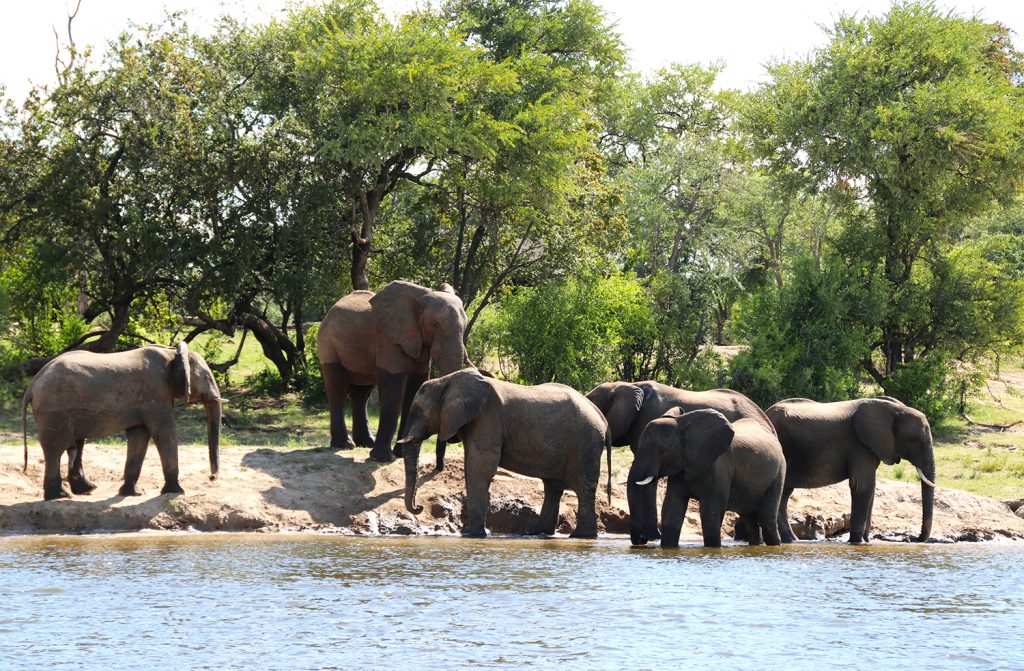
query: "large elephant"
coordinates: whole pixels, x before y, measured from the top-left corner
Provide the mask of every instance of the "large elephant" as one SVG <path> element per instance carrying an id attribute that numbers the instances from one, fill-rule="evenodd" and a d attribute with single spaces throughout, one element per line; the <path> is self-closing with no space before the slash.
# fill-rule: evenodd
<path id="1" fill-rule="evenodd" d="M 653 499 L 645 493 L 656 487 L 658 477 L 669 477 L 662 512 L 662 547 L 676 547 L 690 498 L 699 500 L 704 547 L 721 547 L 721 524 L 726 511 L 736 511 L 747 521 L 751 529 L 759 529 L 768 545 L 778 545 L 781 541 L 777 525 L 777 513 L 786 474 L 786 463 L 777 437 L 754 419 L 744 418 L 731 423 L 721 412 L 709 409 L 686 412 L 676 407 L 648 424 L 641 436 L 628 477 L 627 491 L 631 523 L 631 543 L 643 545 L 650 539 L 643 532 L 650 527 L 648 520 L 658 514 Z M 761 533 L 755 533 L 748 541 L 753 545 L 759 544 Z"/>
<path id="2" fill-rule="evenodd" d="M 681 408 L 685 411 L 701 409 L 713 409 L 723 414 L 730 422 L 748 417 L 774 434 L 775 430 L 765 414 L 758 405 L 741 393 L 727 389 L 718 389 L 703 391 L 692 391 L 680 389 L 652 381 L 636 382 L 620 382 L 602 383 L 588 393 L 587 397 L 599 408 L 608 420 L 613 446 L 618 447 L 628 445 L 635 454 L 642 433 L 649 422 L 659 418 L 671 408 Z M 644 530 L 644 536 L 652 540 L 660 537 L 655 516 L 648 520 L 649 527 Z M 646 494 L 652 498 L 648 506 L 656 506 L 656 491 L 652 487 Z"/>
<path id="3" fill-rule="evenodd" d="M 393 281 L 375 294 L 369 291 L 355 291 L 339 300 L 328 312 L 321 323 L 317 337 L 317 349 L 330 409 L 331 446 L 335 448 L 372 447 L 370 458 L 382 462 L 394 461 L 391 445 L 397 427 L 401 436 L 413 396 L 428 377 L 431 361 L 442 375 L 470 366 L 463 339 L 468 320 L 461 301 L 448 284 L 436 291 L 404 281 Z M 380 411 L 376 438 L 370 433 L 366 408 L 368 396 L 375 385 L 379 387 Z M 345 398 L 351 396 L 353 415 L 353 434 L 350 439 L 345 422 Z"/>
<path id="4" fill-rule="evenodd" d="M 62 354 L 45 365 L 34 377 L 23 398 L 22 413 L 26 471 L 28 458 L 26 417 L 27 407 L 31 405 L 45 459 L 44 498 L 49 500 L 71 496 L 61 483 L 60 462 L 63 452 L 69 455 L 68 480 L 73 494 L 87 494 L 96 488 L 83 473 L 82 454 L 85 441 L 127 431 L 127 453 L 123 483 L 119 490 L 121 496 L 140 496 L 137 483 L 150 439 L 156 442 L 164 476 L 163 493 L 184 493 L 178 481 L 178 436 L 173 404 L 174 399 L 202 402 L 206 410 L 211 480 L 218 474 L 222 398 L 207 363 L 183 342 L 174 347 L 150 346 L 123 352 L 105 354 L 77 351 Z"/>
<path id="5" fill-rule="evenodd" d="M 607 450 L 609 476 L 607 496 L 611 497 L 611 451 L 605 418 L 584 396 L 567 386 L 552 383 L 535 386 L 524 386 L 485 377 L 475 369 L 466 369 L 428 381 L 422 385 L 413 402 L 407 435 L 403 438 L 406 481 L 405 506 L 416 515 L 423 510 L 416 503 L 417 463 L 422 440 L 436 433 L 440 440 L 464 442 L 468 523 L 462 535 L 473 537 L 486 536 L 485 517 L 489 507 L 489 487 L 498 467 L 543 480 L 544 500 L 539 519 L 529 532 L 550 535 L 555 532 L 561 495 L 566 487 L 576 492 L 578 499 L 577 525 L 571 535 L 580 538 L 594 538 L 597 534 L 595 499 L 600 474 L 602 450 Z"/>
<path id="6" fill-rule="evenodd" d="M 930 536 L 933 514 L 935 467 L 932 438 L 928 421 L 924 414 L 889 396 L 828 403 L 821 403 L 806 399 L 786 399 L 770 407 L 766 413 L 775 426 L 787 461 L 787 476 L 779 511 L 779 526 L 784 542 L 796 540 L 789 524 L 787 505 L 793 489 L 822 487 L 849 479 L 852 499 L 850 543 L 868 542 L 869 538 L 877 468 L 880 462 L 894 464 L 905 458 L 916 467 L 921 478 L 922 524 L 919 542 L 925 542 Z"/>

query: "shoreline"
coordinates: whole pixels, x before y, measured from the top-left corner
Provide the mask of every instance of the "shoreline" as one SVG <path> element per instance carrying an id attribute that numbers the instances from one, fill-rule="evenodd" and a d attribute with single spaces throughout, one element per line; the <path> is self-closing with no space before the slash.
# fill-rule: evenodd
<path id="1" fill-rule="evenodd" d="M 42 500 L 42 454 L 30 446 L 28 474 L 22 473 L 22 445 L 0 445 L 0 535 L 85 535 L 244 532 L 264 534 L 311 534 L 368 537 L 459 537 L 465 487 L 461 455 L 451 455 L 443 472 L 434 472 L 430 451 L 420 457 L 419 500 L 425 511 L 415 517 L 403 507 L 404 469 L 401 460 L 384 465 L 367 460 L 367 449 L 333 450 L 326 448 L 279 450 L 266 447 L 222 446 L 220 477 L 210 482 L 204 446 L 187 446 L 180 450 L 180 479 L 185 495 L 158 495 L 163 479 L 156 451 L 149 453 L 140 480 L 143 497 L 118 497 L 126 448 L 116 444 L 87 444 L 84 455 L 85 471 L 98 488 L 91 494 L 47 502 Z M 999 500 L 941 487 L 939 482 L 931 543 L 1024 540 L 1024 520 Z M 794 492 L 789 508 L 795 532 L 801 540 L 840 542 L 849 517 L 849 488 L 845 482 L 828 487 Z M 544 493 L 541 481 L 499 470 L 492 484 L 488 528 L 494 537 L 520 537 L 537 517 Z M 872 519 L 872 543 L 902 543 L 916 536 L 920 527 L 920 485 L 879 479 Z M 599 539 L 628 538 L 628 507 L 623 483 L 628 467 L 614 467 L 612 502 L 607 501 L 604 489 L 606 475 L 603 464 L 597 504 Z M 566 535 L 575 524 L 576 496 L 568 490 L 563 496 L 558 534 Z M 681 541 L 700 543 L 697 502 L 691 502 Z M 726 517 L 725 531 L 731 530 L 731 515 Z"/>

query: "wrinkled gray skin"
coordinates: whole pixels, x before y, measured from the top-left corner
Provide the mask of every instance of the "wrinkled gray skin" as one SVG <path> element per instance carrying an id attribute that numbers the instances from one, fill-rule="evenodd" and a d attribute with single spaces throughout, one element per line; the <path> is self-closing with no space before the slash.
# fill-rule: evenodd
<path id="1" fill-rule="evenodd" d="M 726 511 L 737 512 L 746 519 L 753 529 L 760 529 L 767 544 L 776 546 L 781 542 L 776 519 L 787 467 L 777 437 L 754 420 L 746 418 L 731 423 L 718 411 L 707 409 L 684 412 L 680 409 L 672 409 L 660 418 L 649 423 L 641 436 L 628 479 L 627 490 L 631 522 L 631 542 L 639 546 L 650 540 L 643 532 L 657 512 L 648 491 L 657 487 L 658 477 L 668 477 L 667 489 L 662 511 L 662 548 L 677 547 L 688 503 L 691 498 L 699 500 L 704 547 L 721 547 L 721 524 Z M 751 546 L 761 543 L 759 532 L 749 539 Z"/>
<path id="2" fill-rule="evenodd" d="M 81 460 L 85 440 L 109 436 L 125 431 L 127 435 L 127 454 L 121 496 L 140 496 L 137 483 L 151 437 L 156 443 L 165 480 L 161 493 L 184 493 L 178 481 L 178 436 L 172 403 L 176 399 L 203 403 L 207 414 L 209 455 L 212 480 L 218 472 L 222 398 L 212 374 L 203 358 L 180 343 L 177 347 L 149 346 L 123 352 L 104 354 L 76 351 L 63 354 L 46 364 L 33 379 L 24 396 L 22 408 L 23 431 L 26 435 L 26 406 L 31 405 L 45 459 L 44 498 L 49 500 L 71 496 L 62 483 L 60 463 L 63 452 L 69 455 L 68 480 L 72 494 L 89 494 L 96 486 L 86 478 Z M 27 436 L 25 442 L 25 466 L 27 471 Z"/>
<path id="3" fill-rule="evenodd" d="M 397 430 L 402 437 L 412 398 L 429 375 L 431 361 L 442 375 L 471 366 L 463 342 L 467 319 L 461 300 L 448 284 L 435 291 L 409 282 L 393 281 L 375 294 L 369 291 L 355 291 L 339 300 L 328 312 L 321 323 L 317 337 L 317 350 L 330 409 L 331 447 L 344 449 L 358 445 L 372 448 L 369 458 L 381 462 L 392 462 L 399 451 L 392 452 L 391 443 Z M 366 407 L 368 398 L 375 384 L 379 388 L 380 404 L 379 423 L 375 439 L 369 428 Z M 346 396 L 352 397 L 353 430 L 350 438 L 345 421 Z"/>
<path id="4" fill-rule="evenodd" d="M 727 389 L 719 389 L 703 391 L 687 391 L 652 381 L 630 383 L 621 381 L 600 384 L 586 395 L 602 412 L 608 421 L 614 447 L 629 445 L 635 455 L 642 432 L 649 422 L 659 418 L 672 408 L 681 408 L 685 411 L 704 409 L 714 409 L 721 413 L 730 421 L 746 418 L 752 419 L 773 434 L 775 430 L 765 414 L 757 404 L 739 392 Z M 660 537 L 656 518 L 651 518 L 644 534 L 650 541 Z M 656 505 L 656 490 L 652 487 L 648 493 L 651 498 L 650 505 Z"/>
<path id="5" fill-rule="evenodd" d="M 488 378 L 475 369 L 466 369 L 425 382 L 416 395 L 411 409 L 407 436 L 403 438 L 406 476 L 405 506 L 416 515 L 423 510 L 416 503 L 417 463 L 422 440 L 436 433 L 439 440 L 464 442 L 468 523 L 462 535 L 473 537 L 486 536 L 485 517 L 489 507 L 489 487 L 498 467 L 543 480 L 544 500 L 538 522 L 530 528 L 530 533 L 551 535 L 555 532 L 561 495 L 566 488 L 575 491 L 578 498 L 577 526 L 570 536 L 593 539 L 597 534 L 595 499 L 599 479 L 601 454 L 606 448 L 609 465 L 608 495 L 610 500 L 610 447 L 605 419 L 596 408 L 575 390 L 560 384 L 524 386 Z"/>
<path id="6" fill-rule="evenodd" d="M 852 502 L 850 526 L 850 543 L 861 543 L 869 540 L 877 468 L 880 462 L 894 464 L 905 458 L 915 466 L 922 477 L 922 526 L 918 542 L 928 541 L 932 524 L 934 496 L 935 466 L 930 426 L 924 414 L 889 396 L 821 404 L 807 399 L 788 399 L 771 406 L 766 412 L 775 426 L 787 460 L 787 476 L 779 511 L 779 528 L 785 543 L 796 539 L 790 527 L 787 507 L 789 498 L 794 488 L 815 488 L 849 480 Z"/>

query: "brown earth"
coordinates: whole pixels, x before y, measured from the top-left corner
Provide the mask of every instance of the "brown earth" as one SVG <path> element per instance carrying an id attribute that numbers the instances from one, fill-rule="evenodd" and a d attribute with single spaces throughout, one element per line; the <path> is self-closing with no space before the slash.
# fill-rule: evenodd
<path id="1" fill-rule="evenodd" d="M 37 445 L 30 449 L 28 474 L 22 472 L 22 446 L 0 445 L 0 533 L 76 533 L 149 530 L 316 531 L 350 534 L 455 534 L 460 530 L 464 487 L 462 460 L 453 454 L 445 471 L 435 474 L 428 450 L 421 458 L 419 503 L 426 509 L 417 517 L 406 511 L 403 501 L 404 471 L 401 461 L 384 466 L 367 460 L 368 450 L 338 451 L 324 448 L 280 451 L 268 448 L 222 447 L 220 478 L 209 481 L 204 448 L 183 448 L 181 480 L 185 495 L 159 495 L 162 477 L 155 449 L 147 458 L 140 481 L 143 497 L 118 497 L 126 447 L 122 445 L 87 444 L 84 458 L 86 474 L 99 487 L 90 495 L 49 502 L 42 501 L 42 456 Z M 950 541 L 1024 538 L 1024 521 L 998 500 L 940 487 L 936 495 L 933 539 Z M 488 528 L 494 533 L 522 533 L 536 519 L 543 496 L 541 481 L 500 471 L 492 484 Z M 848 521 L 849 491 L 845 484 L 814 490 L 797 490 L 789 507 L 797 534 L 803 538 L 841 537 Z M 919 485 L 881 480 L 877 490 L 872 521 L 876 538 L 903 541 L 916 535 L 920 526 Z M 604 473 L 598 497 L 599 524 L 604 534 L 629 533 L 624 481 L 626 467 L 615 470 L 612 503 L 606 501 Z M 575 495 L 565 492 L 559 533 L 569 533 L 575 520 Z M 684 532 L 687 542 L 700 539 L 696 504 L 692 504 Z"/>

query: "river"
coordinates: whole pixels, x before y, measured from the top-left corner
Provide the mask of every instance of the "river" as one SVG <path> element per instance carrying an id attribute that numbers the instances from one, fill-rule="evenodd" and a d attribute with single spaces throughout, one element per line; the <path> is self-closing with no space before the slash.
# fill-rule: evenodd
<path id="1" fill-rule="evenodd" d="M 1024 543 L 850 546 L 834 543 L 805 543 L 779 548 L 729 546 L 715 551 L 693 546 L 673 551 L 630 548 L 627 540 L 399 538 L 243 534 L 0 536 L 0 669 L 118 669 L 406 669 L 450 671 L 465 668 L 660 669 L 1024 669 Z"/>

